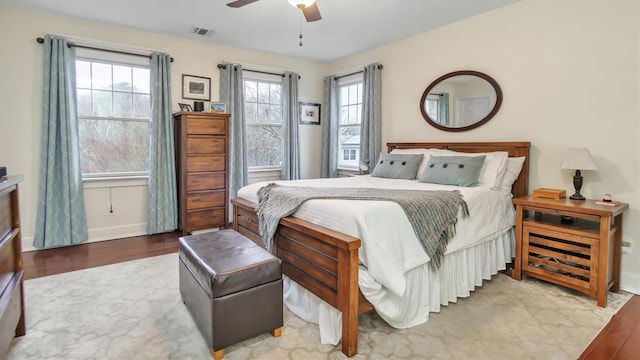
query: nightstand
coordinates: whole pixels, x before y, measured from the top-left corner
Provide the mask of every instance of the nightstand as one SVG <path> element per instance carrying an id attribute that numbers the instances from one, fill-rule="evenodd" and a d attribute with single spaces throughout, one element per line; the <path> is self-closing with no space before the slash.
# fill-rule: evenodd
<path id="1" fill-rule="evenodd" d="M 625 202 L 615 206 L 597 205 L 594 200 L 577 201 L 569 199 L 545 199 L 526 196 L 512 199 L 516 209 L 516 249 L 514 269 L 512 275 L 514 280 L 521 280 L 523 274 L 573 289 L 583 293 L 596 300 L 599 307 L 606 307 L 608 289 L 618 293 L 620 285 L 620 270 L 622 227 L 622 215 L 629 206 Z"/>

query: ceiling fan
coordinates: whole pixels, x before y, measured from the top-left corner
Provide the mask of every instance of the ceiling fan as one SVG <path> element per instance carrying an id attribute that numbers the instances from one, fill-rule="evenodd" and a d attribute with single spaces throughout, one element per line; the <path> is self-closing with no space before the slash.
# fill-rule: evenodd
<path id="1" fill-rule="evenodd" d="M 288 0 L 289 3 L 295 7 L 300 8 L 307 22 L 311 22 L 316 21 L 322 19 L 321 15 L 315 2 L 315 0 Z M 230 7 L 237 8 L 253 3 L 259 0 L 237 0 L 226 4 L 226 5 Z"/>

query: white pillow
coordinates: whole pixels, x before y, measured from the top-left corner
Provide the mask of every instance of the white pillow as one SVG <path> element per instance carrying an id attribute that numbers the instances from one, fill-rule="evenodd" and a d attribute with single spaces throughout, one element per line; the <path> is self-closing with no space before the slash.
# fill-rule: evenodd
<path id="1" fill-rule="evenodd" d="M 502 151 L 479 153 L 465 153 L 442 149 L 432 149 L 439 155 L 472 156 L 476 156 L 485 155 L 485 160 L 480 172 L 478 179 L 478 186 L 493 188 L 500 188 L 507 166 L 508 152 Z"/>
<path id="2" fill-rule="evenodd" d="M 522 157 L 511 158 L 511 157 L 507 159 L 507 167 L 501 184 L 501 188 L 511 192 L 513 184 L 517 179 L 522 169 L 524 162 L 526 158 Z"/>
<path id="3" fill-rule="evenodd" d="M 421 179 L 424 172 L 428 164 L 431 155 L 435 155 L 438 149 L 424 148 L 413 148 L 409 149 L 395 149 L 391 151 L 391 154 L 423 154 L 423 158 L 418 169 L 416 177 L 417 179 Z"/>

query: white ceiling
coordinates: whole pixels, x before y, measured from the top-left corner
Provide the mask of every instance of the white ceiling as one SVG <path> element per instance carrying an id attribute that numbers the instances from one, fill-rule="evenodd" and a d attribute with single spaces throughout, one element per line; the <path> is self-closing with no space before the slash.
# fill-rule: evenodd
<path id="1" fill-rule="evenodd" d="M 236 9 L 225 5 L 232 0 L 106 0 L 0 0 L 1 5 L 52 13 L 137 29 L 205 42 L 324 62 L 331 61 L 356 53 L 375 48 L 513 3 L 519 0 L 316 0 L 323 19 L 312 23 L 305 23 L 300 10 L 292 6 L 285 0 L 262 0 Z M 205 37 L 193 34 L 191 30 L 194 26 L 216 30 L 213 34 Z M 302 18 L 303 47 L 298 46 L 298 37 Z"/>

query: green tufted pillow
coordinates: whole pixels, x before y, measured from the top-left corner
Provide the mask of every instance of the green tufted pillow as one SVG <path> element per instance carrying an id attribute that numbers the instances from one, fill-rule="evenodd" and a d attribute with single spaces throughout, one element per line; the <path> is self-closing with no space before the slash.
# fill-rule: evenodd
<path id="1" fill-rule="evenodd" d="M 381 153 L 378 161 L 371 175 L 371 176 L 375 177 L 412 180 L 416 179 L 416 175 L 424 154 L 389 154 Z"/>
<path id="2" fill-rule="evenodd" d="M 474 157 L 464 156 L 431 156 L 427 166 L 419 182 L 462 186 L 467 187 L 476 186 L 479 175 L 486 156 L 478 156 Z"/>

